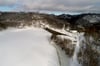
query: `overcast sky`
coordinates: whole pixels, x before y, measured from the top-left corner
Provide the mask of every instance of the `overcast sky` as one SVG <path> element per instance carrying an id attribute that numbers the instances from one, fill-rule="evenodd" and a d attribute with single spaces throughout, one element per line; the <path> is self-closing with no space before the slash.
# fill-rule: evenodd
<path id="1" fill-rule="evenodd" d="M 94 12 L 99 13 L 100 11 L 100 0 L 0 0 L 0 11 L 31 11 L 46 12 L 55 12 L 59 13 L 57 12 L 70 13 L 70 12 L 73 13 L 82 13 L 86 12 L 84 13 L 89 12 Z"/>

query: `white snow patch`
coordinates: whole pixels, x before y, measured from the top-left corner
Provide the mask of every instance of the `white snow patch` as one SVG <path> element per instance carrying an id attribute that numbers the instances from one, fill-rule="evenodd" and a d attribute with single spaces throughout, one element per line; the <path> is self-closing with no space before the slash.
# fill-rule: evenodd
<path id="1" fill-rule="evenodd" d="M 51 34 L 47 32 L 42 29 L 30 28 L 32 29 L 11 29 L 0 32 L 0 66 L 59 66 L 59 63 L 57 55 L 56 50 L 53 46 L 49 44 L 48 38 L 50 35 Z"/>
<path id="2" fill-rule="evenodd" d="M 88 15 L 82 18 L 90 22 L 91 23 L 96 23 L 100 21 L 100 16 L 94 15 Z"/>

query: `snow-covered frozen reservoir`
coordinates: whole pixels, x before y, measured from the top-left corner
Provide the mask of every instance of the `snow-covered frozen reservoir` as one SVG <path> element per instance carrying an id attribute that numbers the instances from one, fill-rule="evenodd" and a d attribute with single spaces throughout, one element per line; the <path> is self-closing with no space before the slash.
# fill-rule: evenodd
<path id="1" fill-rule="evenodd" d="M 10 29 L 2 31 L 0 31 L 0 66 L 59 66 L 59 63 L 57 55 L 56 50 L 49 42 L 48 37 L 52 36 L 51 35 L 51 34 L 42 29 L 36 28 L 26 28 L 28 29 L 24 28 L 26 29 Z"/>

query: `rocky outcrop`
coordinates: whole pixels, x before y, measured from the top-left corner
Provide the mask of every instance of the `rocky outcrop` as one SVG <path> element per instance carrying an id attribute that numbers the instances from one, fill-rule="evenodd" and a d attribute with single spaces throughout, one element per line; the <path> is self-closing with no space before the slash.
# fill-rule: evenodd
<path id="1" fill-rule="evenodd" d="M 62 50 L 66 52 L 65 53 L 68 57 L 72 57 L 74 53 L 75 45 L 76 44 L 73 44 L 72 40 L 64 38 L 60 38 L 62 37 L 57 35 L 56 36 L 52 35 L 51 38 L 52 36 L 51 41 L 53 42 L 60 47 L 61 47 Z"/>
<path id="2" fill-rule="evenodd" d="M 94 37 L 93 34 L 88 33 L 90 34 L 86 34 L 82 37 L 84 37 L 84 41 L 83 39 L 80 45 L 80 50 L 78 54 L 78 58 L 79 62 L 83 65 L 81 66 L 99 66 L 100 64 L 100 42 L 98 42 L 100 38 L 100 35 L 96 33 L 94 33 L 95 35 Z"/>

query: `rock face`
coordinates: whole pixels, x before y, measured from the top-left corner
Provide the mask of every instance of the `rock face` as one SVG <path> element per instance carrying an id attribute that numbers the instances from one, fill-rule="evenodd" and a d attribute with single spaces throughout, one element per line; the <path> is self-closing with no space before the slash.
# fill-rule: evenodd
<path id="1" fill-rule="evenodd" d="M 52 35 L 53 38 L 50 39 L 57 45 L 60 46 L 63 51 L 65 51 L 65 54 L 70 57 L 72 57 L 74 53 L 75 45 L 76 44 L 72 44 L 72 40 L 64 38 L 61 38 L 61 36 L 54 36 Z"/>
<path id="2" fill-rule="evenodd" d="M 86 34 L 83 36 L 84 38 L 81 43 L 80 46 L 80 52 L 78 54 L 78 59 L 80 62 L 81 64 L 82 62 L 82 66 L 99 66 L 100 64 L 100 41 L 98 44 L 98 41 L 100 37 L 98 36 L 100 36 L 99 33 L 97 37 L 95 32 L 94 34 L 96 35 L 94 36 L 89 33 L 90 34 Z"/>
<path id="3" fill-rule="evenodd" d="M 68 40 L 67 36 L 59 35 L 54 36 L 52 35 L 51 41 L 53 41 L 55 45 L 56 44 L 58 46 L 65 52 L 66 56 L 70 58 L 70 59 L 74 59 L 70 62 L 73 62 L 71 63 L 72 65 L 70 66 L 99 66 L 100 64 L 100 43 L 99 38 L 100 40 L 100 35 L 96 33 L 94 33 L 94 35 L 90 33 L 82 33 L 84 34 L 78 33 L 76 40 L 76 41 L 71 39 L 69 39 L 73 37 L 70 37 Z"/>
<path id="4" fill-rule="evenodd" d="M 73 58 L 74 54 L 75 56 L 75 49 L 78 48 L 78 52 L 76 54 L 77 54 L 76 56 L 76 60 L 73 61 L 77 61 L 78 61 L 78 65 L 77 64 L 77 62 L 75 62 L 74 66 L 76 66 L 80 65 L 78 66 L 100 66 L 100 34 L 99 36 L 100 32 L 100 14 L 82 14 L 80 15 L 70 16 L 70 19 L 68 16 L 70 15 L 63 15 L 57 16 L 61 19 L 65 19 L 63 20 L 70 21 L 68 22 L 72 25 L 71 26 L 70 25 L 71 29 L 77 30 L 79 32 L 78 35 L 81 33 L 85 33 L 83 35 L 79 36 L 79 40 L 75 42 L 79 42 L 79 48 L 75 45 L 78 43 L 74 44 L 73 45 L 72 40 L 67 39 L 59 37 L 55 36 L 57 37 L 54 37 L 55 41 L 54 39 L 55 44 L 56 44 L 62 48 L 65 52 L 67 56 L 70 56 L 70 58 Z M 73 66 L 73 62 L 72 65 Z"/>

